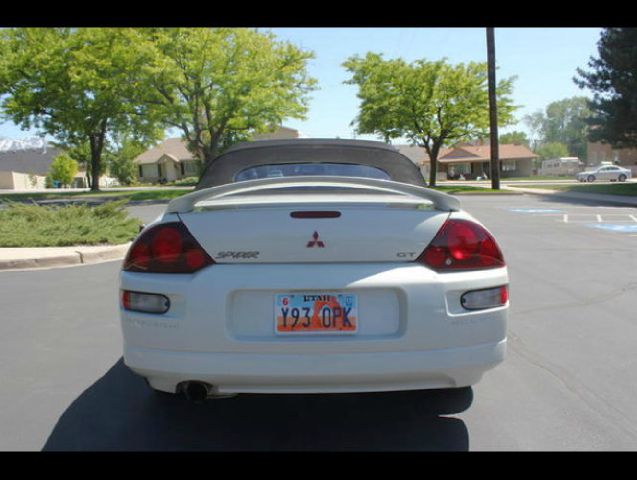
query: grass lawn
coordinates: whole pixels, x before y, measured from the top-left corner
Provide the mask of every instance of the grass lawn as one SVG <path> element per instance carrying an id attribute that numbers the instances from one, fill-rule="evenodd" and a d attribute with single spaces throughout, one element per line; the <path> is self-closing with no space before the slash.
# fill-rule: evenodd
<path id="1" fill-rule="evenodd" d="M 524 188 L 535 188 L 555 190 L 575 192 L 581 192 L 614 195 L 637 196 L 637 183 L 616 183 L 594 184 L 587 183 L 572 185 L 525 185 Z"/>
<path id="2" fill-rule="evenodd" d="M 132 240 L 139 231 L 140 220 L 129 216 L 124 207 L 126 200 L 120 200 L 93 207 L 82 205 L 69 205 L 64 207 L 31 205 L 19 203 L 8 203 L 6 208 L 0 209 L 0 247 L 52 247 L 82 245 L 122 244 Z"/>
<path id="3" fill-rule="evenodd" d="M 535 175 L 537 176 L 523 177 L 512 177 L 500 178 L 500 182 L 515 181 L 534 181 L 541 180 L 554 181 L 561 182 L 567 180 L 572 180 L 575 178 L 572 176 L 543 176 Z"/>
<path id="4" fill-rule="evenodd" d="M 115 191 L 103 191 L 95 193 L 88 191 L 79 191 L 65 192 L 60 190 L 49 192 L 19 193 L 10 193 L 0 194 L 0 201 L 26 202 L 33 201 L 49 200 L 72 199 L 80 200 L 105 199 L 111 199 L 115 200 L 124 199 L 127 201 L 154 200 L 170 200 L 192 191 L 192 188 L 166 189 L 158 189 Z"/>

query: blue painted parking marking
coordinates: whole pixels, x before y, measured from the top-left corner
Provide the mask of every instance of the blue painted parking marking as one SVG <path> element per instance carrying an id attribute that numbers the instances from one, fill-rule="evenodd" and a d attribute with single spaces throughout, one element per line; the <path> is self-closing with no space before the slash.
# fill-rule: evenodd
<path id="1" fill-rule="evenodd" d="M 600 223 L 596 224 L 588 224 L 585 226 L 600 229 L 608 231 L 623 233 L 637 233 L 637 224 L 609 224 Z"/>
<path id="2" fill-rule="evenodd" d="M 519 213 L 552 213 L 557 214 L 564 213 L 564 211 L 563 210 L 553 209 L 546 209 L 526 208 L 513 208 L 508 210 Z"/>

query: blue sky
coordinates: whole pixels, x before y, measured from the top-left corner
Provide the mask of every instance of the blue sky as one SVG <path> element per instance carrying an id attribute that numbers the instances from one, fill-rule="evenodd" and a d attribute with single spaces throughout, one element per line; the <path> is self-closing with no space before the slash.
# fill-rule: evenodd
<path id="1" fill-rule="evenodd" d="M 288 119 L 284 125 L 294 128 L 311 137 L 331 137 L 352 138 L 354 133 L 350 123 L 356 116 L 359 101 L 356 97 L 356 87 L 342 84 L 349 76 L 341 65 L 350 56 L 371 51 L 384 54 L 385 58 L 401 57 L 408 61 L 424 58 L 434 60 L 445 57 L 452 63 L 475 61 L 486 61 L 486 37 L 484 28 L 275 28 L 270 30 L 280 39 L 290 41 L 304 49 L 314 51 L 316 58 L 308 63 L 310 75 L 319 80 L 319 90 L 313 92 L 307 121 Z M 515 114 L 520 121 L 524 115 L 546 107 L 550 102 L 577 95 L 590 95 L 587 91 L 579 89 L 572 80 L 577 67 L 586 67 L 589 57 L 597 54 L 596 45 L 602 29 L 596 28 L 495 28 L 498 78 L 517 76 L 513 93 L 514 102 L 522 107 Z M 0 123 L 0 136 L 18 139 L 34 134 L 36 131 L 24 132 L 10 122 Z M 500 131 L 527 130 L 521 122 Z M 358 138 L 374 138 L 367 135 Z"/>

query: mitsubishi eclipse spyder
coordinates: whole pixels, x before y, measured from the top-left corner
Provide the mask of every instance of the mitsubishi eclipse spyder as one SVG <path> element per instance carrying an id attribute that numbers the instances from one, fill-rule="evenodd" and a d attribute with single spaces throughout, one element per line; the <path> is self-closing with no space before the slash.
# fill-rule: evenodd
<path id="1" fill-rule="evenodd" d="M 505 358 L 509 276 L 501 250 L 489 230 L 461 208 L 457 198 L 425 187 L 420 168 L 390 145 L 373 141 L 296 139 L 246 142 L 230 148 L 207 165 L 194 191 L 171 201 L 162 215 L 142 230 L 129 249 L 120 274 L 120 311 L 125 363 L 157 392 L 182 393 L 194 401 L 243 393 L 344 393 L 457 388 L 471 386 Z"/>

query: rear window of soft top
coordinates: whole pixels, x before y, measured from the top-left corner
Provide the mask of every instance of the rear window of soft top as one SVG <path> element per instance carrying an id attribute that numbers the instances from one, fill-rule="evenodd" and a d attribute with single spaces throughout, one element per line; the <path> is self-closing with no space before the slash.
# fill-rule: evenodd
<path id="1" fill-rule="evenodd" d="M 253 166 L 240 171 L 234 177 L 234 181 L 238 182 L 266 178 L 315 175 L 322 176 L 338 176 L 370 178 L 391 180 L 390 175 L 382 169 L 367 165 L 338 163 L 294 163 L 263 165 Z"/>

